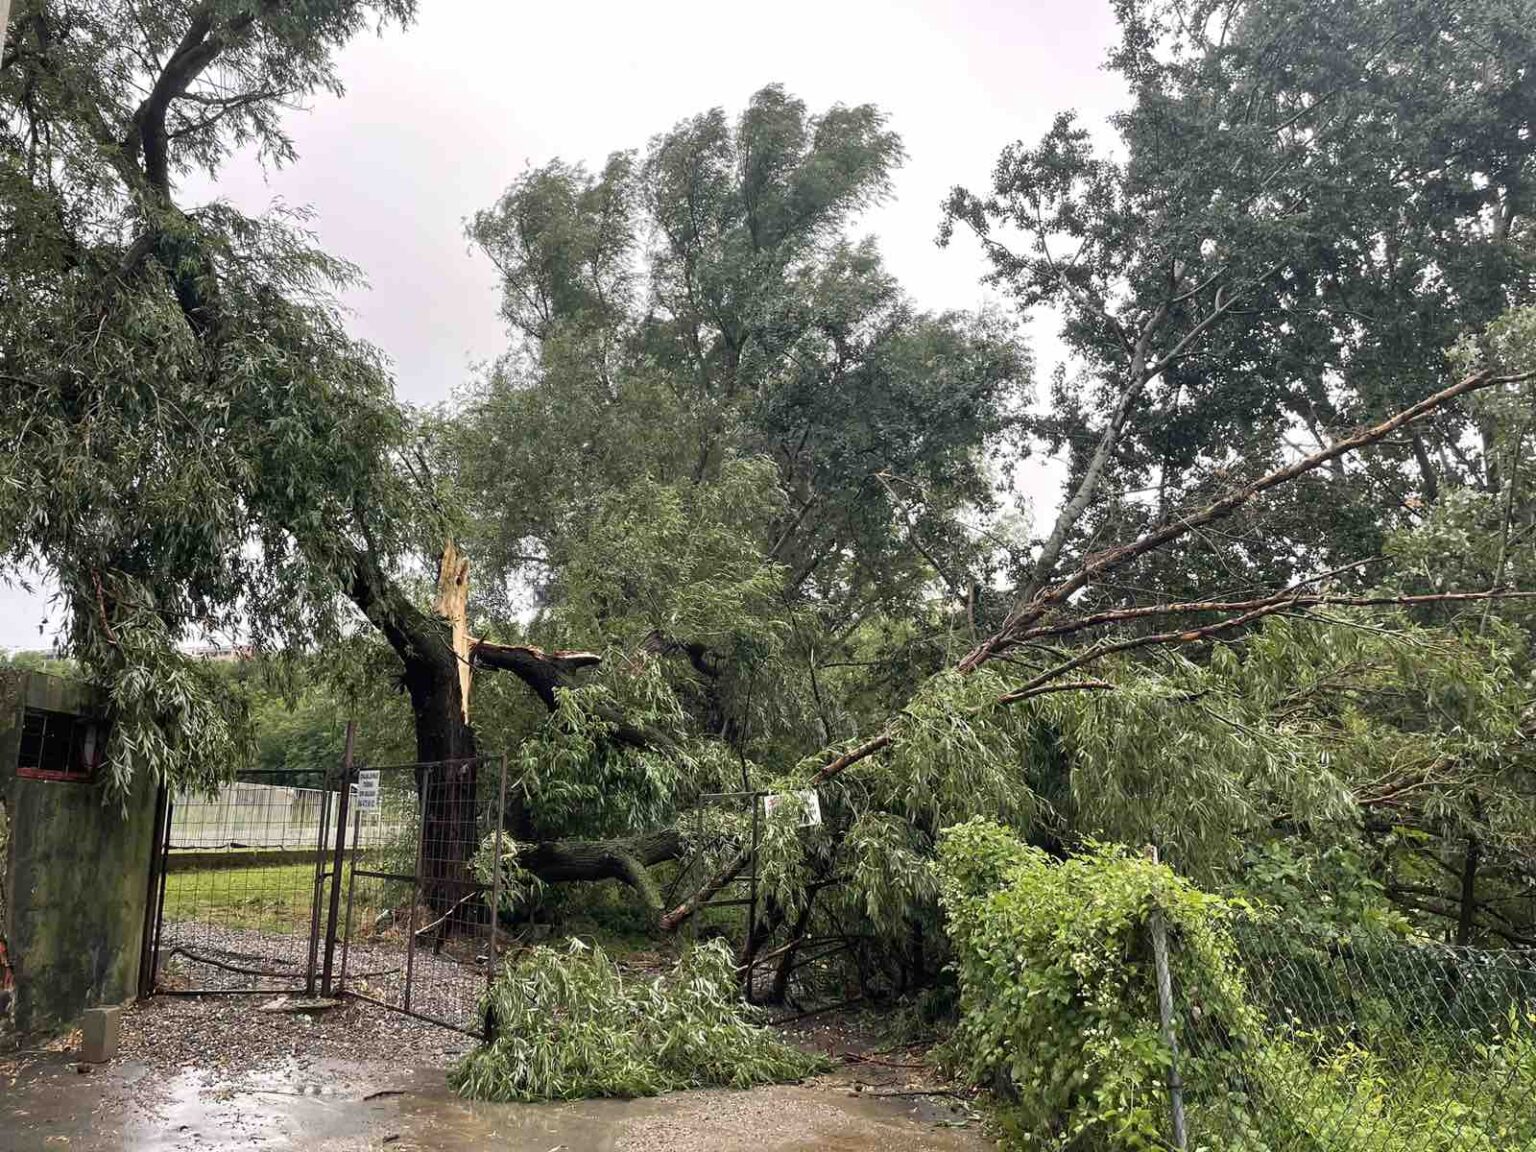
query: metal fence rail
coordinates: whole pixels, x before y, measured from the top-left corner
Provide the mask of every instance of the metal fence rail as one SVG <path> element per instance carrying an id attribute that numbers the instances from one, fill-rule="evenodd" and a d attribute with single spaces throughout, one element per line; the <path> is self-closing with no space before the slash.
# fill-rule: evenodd
<path id="1" fill-rule="evenodd" d="M 350 832 L 339 988 L 347 994 L 464 1032 L 477 1033 L 479 1003 L 496 971 L 502 941 L 495 909 L 502 905 L 500 885 L 507 866 L 496 867 L 510 841 L 502 831 L 507 785 L 505 760 L 501 756 L 470 760 L 377 768 L 377 819 L 370 824 L 357 817 Z"/>
<path id="2" fill-rule="evenodd" d="M 211 796 L 178 792 L 173 799 L 170 839 L 178 852 L 299 848 L 314 848 L 337 793 L 323 788 L 324 774 L 316 772 L 311 786 L 297 786 L 250 773 Z M 364 812 L 362 823 L 371 835 L 382 836 L 405 831 L 379 827 L 387 817 L 381 811 Z M 283 781 L 297 776 L 292 770 L 271 774 Z"/>
<path id="3" fill-rule="evenodd" d="M 500 888 L 507 866 L 493 866 L 502 855 L 506 779 L 504 757 L 367 769 L 352 764 L 350 728 L 347 759 L 333 772 L 248 772 L 213 795 L 177 794 L 161 817 L 147 988 L 160 992 L 229 993 L 301 992 L 310 995 L 348 994 L 465 1032 L 476 1029 L 478 1004 L 497 967 Z"/>

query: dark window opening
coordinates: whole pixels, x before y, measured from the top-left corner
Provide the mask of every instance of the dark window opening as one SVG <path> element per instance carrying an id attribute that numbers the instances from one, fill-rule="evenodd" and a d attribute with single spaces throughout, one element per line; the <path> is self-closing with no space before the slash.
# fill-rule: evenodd
<path id="1" fill-rule="evenodd" d="M 99 765 L 104 745 L 104 729 L 97 720 L 72 714 L 28 708 L 24 711 L 17 774 L 26 777 L 55 780 L 82 780 L 90 778 Z"/>

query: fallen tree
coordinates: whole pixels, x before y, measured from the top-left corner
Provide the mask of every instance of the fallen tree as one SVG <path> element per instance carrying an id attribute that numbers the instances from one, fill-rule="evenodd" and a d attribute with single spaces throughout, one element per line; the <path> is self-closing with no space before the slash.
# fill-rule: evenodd
<path id="1" fill-rule="evenodd" d="M 1214 600 L 1099 613 L 1077 619 L 1051 620 L 1052 614 L 1066 610 L 1075 595 L 1147 553 L 1166 548 L 1195 531 L 1230 516 L 1260 496 L 1371 445 L 1473 393 L 1536 379 L 1536 370 L 1499 371 L 1481 367 L 1450 386 L 1380 422 L 1237 488 L 1198 510 L 1183 515 L 1125 545 L 1093 556 L 1078 568 L 1019 601 L 996 632 L 978 644 L 955 665 L 954 673 L 966 678 L 998 662 L 1009 662 L 1020 650 L 1050 639 L 1154 616 L 1225 614 L 1222 620 L 1095 645 L 1081 653 L 1054 662 L 1025 681 L 991 697 L 992 702 L 1005 705 L 1050 692 L 1102 692 L 1117 687 L 1103 680 L 1063 680 L 1084 666 L 1133 649 L 1196 643 L 1241 630 L 1269 616 L 1337 604 L 1410 606 L 1528 598 L 1533 594 L 1505 588 L 1414 596 L 1355 596 L 1307 591 L 1320 577 L 1267 596 L 1240 601 Z M 813 786 L 827 785 L 858 764 L 901 745 L 906 716 L 898 716 L 876 733 L 816 766 L 806 777 Z M 675 930 L 751 864 L 751 853 L 744 850 L 729 857 L 694 894 L 669 911 L 662 919 L 664 929 Z"/>
<path id="2" fill-rule="evenodd" d="M 417 790 L 422 799 L 423 862 L 429 869 L 423 880 L 429 906 L 442 913 L 471 882 L 469 864 L 480 838 L 476 822 L 480 760 L 475 732 L 470 720 L 470 689 L 475 668 L 508 672 L 524 683 L 549 713 L 556 712 L 559 691 L 577 686 L 577 673 L 601 664 L 598 653 L 546 650 L 530 645 L 504 644 L 468 637 L 465 615 L 469 565 L 450 541 L 440 555 L 438 593 L 430 612 L 415 605 L 366 551 L 357 553 L 349 595 L 380 632 L 402 664 L 401 682 L 411 702 L 418 766 Z M 646 903 L 660 909 L 661 899 L 647 868 L 681 854 L 681 837 L 666 829 L 625 838 L 537 840 L 534 819 L 519 788 L 508 788 L 501 822 L 510 838 L 519 844 L 518 866 L 548 883 L 615 879 L 630 885 Z M 660 730 L 631 723 L 609 710 L 607 730 L 614 742 L 631 747 L 669 747 L 672 739 Z"/>

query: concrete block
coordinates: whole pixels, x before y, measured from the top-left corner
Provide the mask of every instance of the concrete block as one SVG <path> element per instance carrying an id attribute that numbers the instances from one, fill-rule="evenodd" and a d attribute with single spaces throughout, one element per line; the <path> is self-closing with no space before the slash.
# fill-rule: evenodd
<path id="1" fill-rule="evenodd" d="M 82 1033 L 81 1060 L 88 1063 L 103 1063 L 113 1059 L 118 1049 L 121 1015 L 121 1007 L 112 1006 L 88 1009 L 83 1013 L 81 1025 Z"/>

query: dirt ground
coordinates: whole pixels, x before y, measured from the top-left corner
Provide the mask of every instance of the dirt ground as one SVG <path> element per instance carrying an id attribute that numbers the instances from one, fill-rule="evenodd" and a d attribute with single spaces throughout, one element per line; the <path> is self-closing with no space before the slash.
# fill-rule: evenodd
<path id="1" fill-rule="evenodd" d="M 804 1149 L 969 1152 L 992 1147 L 969 1100 L 947 1092 L 917 1051 L 875 1051 L 875 1042 L 850 1021 L 823 1017 L 791 1027 L 795 1041 L 826 1052 L 838 1063 L 833 1072 L 800 1085 L 680 1093 L 637 1101 L 604 1100 L 542 1105 L 493 1105 L 463 1101 L 446 1089 L 445 1068 L 472 1042 L 463 1035 L 355 1001 L 303 1012 L 276 997 L 158 997 L 125 1013 L 120 1056 L 105 1066 L 76 1065 L 68 1045 L 0 1060 L 0 1152 L 54 1148 L 101 1152 L 111 1149 L 179 1150 L 248 1149 L 503 1149 L 518 1152 L 794 1152 Z"/>

